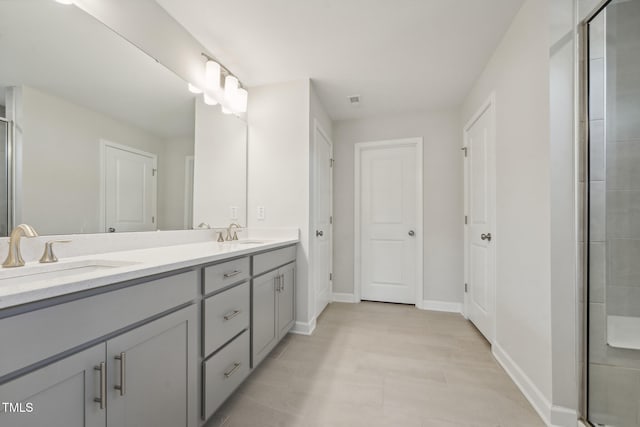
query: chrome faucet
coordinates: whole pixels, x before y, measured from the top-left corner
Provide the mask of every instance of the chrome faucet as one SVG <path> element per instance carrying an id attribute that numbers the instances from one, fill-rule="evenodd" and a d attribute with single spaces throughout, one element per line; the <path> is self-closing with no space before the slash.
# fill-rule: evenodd
<path id="1" fill-rule="evenodd" d="M 233 235 L 231 235 L 231 230 L 235 227 L 236 229 L 240 229 L 243 227 L 242 226 L 236 223 L 232 223 L 228 226 L 227 230 L 227 234 L 225 240 L 227 241 L 238 240 L 237 232 L 235 231 L 234 230 Z"/>
<path id="2" fill-rule="evenodd" d="M 30 226 L 26 224 L 20 224 L 13 229 L 10 235 L 9 246 L 9 250 L 6 258 L 2 265 L 5 268 L 24 266 L 25 262 L 21 255 L 20 248 L 20 240 L 22 236 L 30 238 L 38 236 L 38 233 Z"/>

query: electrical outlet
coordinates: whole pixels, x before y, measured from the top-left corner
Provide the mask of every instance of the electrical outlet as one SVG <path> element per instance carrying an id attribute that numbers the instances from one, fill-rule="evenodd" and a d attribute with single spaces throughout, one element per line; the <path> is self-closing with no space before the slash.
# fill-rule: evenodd
<path id="1" fill-rule="evenodd" d="M 230 206 L 230 211 L 229 215 L 231 220 L 237 220 L 238 218 L 238 207 L 236 206 Z"/>
<path id="2" fill-rule="evenodd" d="M 265 218 L 265 207 L 263 206 L 258 206 L 257 209 L 257 219 L 260 220 L 264 220 Z"/>

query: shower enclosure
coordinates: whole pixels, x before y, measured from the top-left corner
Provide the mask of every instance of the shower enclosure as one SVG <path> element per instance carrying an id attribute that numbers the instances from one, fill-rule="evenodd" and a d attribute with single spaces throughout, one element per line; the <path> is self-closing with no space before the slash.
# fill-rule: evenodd
<path id="1" fill-rule="evenodd" d="M 11 124 L 7 119 L 3 117 L 5 108 L 0 104 L 0 237 L 8 235 L 9 219 L 9 172 L 10 140 Z"/>
<path id="2" fill-rule="evenodd" d="M 587 420 L 594 425 L 629 427 L 640 427 L 640 0 L 613 0 L 602 4 L 586 22 L 587 45 L 585 50 L 588 82 L 587 94 L 588 158 L 587 180 L 588 216 L 588 241 L 587 320 L 585 373 L 587 390 L 586 409 Z"/>

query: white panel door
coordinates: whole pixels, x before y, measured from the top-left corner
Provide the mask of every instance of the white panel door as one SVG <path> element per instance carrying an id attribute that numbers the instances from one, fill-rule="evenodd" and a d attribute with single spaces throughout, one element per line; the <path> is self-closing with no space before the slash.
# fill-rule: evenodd
<path id="1" fill-rule="evenodd" d="M 105 217 L 105 231 L 110 232 L 151 231 L 156 229 L 156 155 L 128 149 L 126 147 L 111 145 L 104 145 Z"/>
<path id="2" fill-rule="evenodd" d="M 466 149 L 466 169 L 467 189 L 466 202 L 468 215 L 466 237 L 467 277 L 467 314 L 469 318 L 491 343 L 493 338 L 493 328 L 495 281 L 494 220 L 494 197 L 493 182 L 494 164 L 493 157 L 494 143 L 492 131 L 493 109 L 490 105 L 465 131 Z"/>
<path id="3" fill-rule="evenodd" d="M 361 299 L 388 302 L 416 304 L 416 242 L 415 233 L 417 223 L 416 196 L 417 183 L 416 146 L 400 146 L 375 148 L 364 150 L 361 155 L 360 199 L 361 255 Z"/>
<path id="4" fill-rule="evenodd" d="M 332 190 L 331 170 L 332 144 L 316 125 L 315 133 L 314 168 L 315 172 L 314 181 L 314 212 L 315 226 L 312 232 L 315 240 L 313 262 L 315 298 L 315 315 L 319 315 L 329 303 L 331 290 L 331 282 L 330 278 L 331 268 L 331 238 L 332 228 L 330 219 L 332 214 L 331 210 Z"/>

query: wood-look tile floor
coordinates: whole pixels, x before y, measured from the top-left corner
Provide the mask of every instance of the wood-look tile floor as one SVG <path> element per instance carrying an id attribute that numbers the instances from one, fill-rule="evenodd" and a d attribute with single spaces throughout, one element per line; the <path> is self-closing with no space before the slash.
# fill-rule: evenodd
<path id="1" fill-rule="evenodd" d="M 318 319 L 317 328 L 312 336 L 288 335 L 212 418 L 206 427 L 431 427 L 490 426 L 513 427 L 545 426 L 525 398 L 492 356 L 488 344 L 474 327 L 460 315 L 417 310 L 412 306 L 364 302 L 359 304 L 332 303 Z"/>

